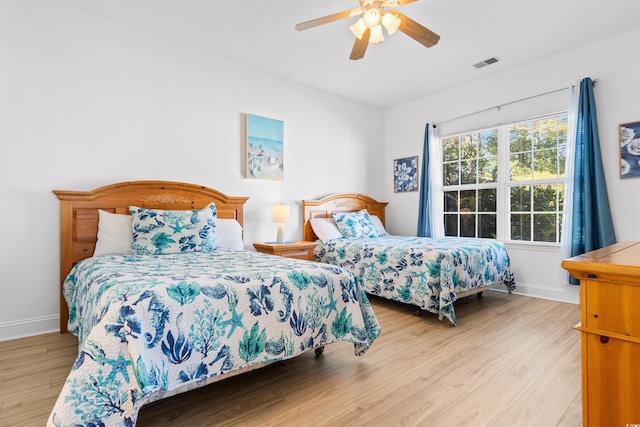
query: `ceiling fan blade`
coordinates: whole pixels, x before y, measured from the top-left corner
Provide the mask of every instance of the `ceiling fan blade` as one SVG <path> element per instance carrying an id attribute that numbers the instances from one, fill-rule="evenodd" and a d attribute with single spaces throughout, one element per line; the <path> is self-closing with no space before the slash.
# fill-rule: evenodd
<path id="1" fill-rule="evenodd" d="M 404 33 L 428 48 L 438 43 L 440 36 L 415 21 L 396 11 L 391 12 L 397 15 L 401 20 L 398 30 Z"/>
<path id="2" fill-rule="evenodd" d="M 356 60 L 361 59 L 364 55 L 366 51 L 369 42 L 370 34 L 370 30 L 368 27 L 363 34 L 361 39 L 356 38 L 350 55 L 350 60 Z"/>
<path id="3" fill-rule="evenodd" d="M 317 26 L 325 24 L 339 20 L 348 18 L 352 16 L 352 9 L 350 9 L 330 15 L 314 19 L 304 22 L 296 24 L 295 28 L 297 31 L 301 31 L 316 27 Z"/>

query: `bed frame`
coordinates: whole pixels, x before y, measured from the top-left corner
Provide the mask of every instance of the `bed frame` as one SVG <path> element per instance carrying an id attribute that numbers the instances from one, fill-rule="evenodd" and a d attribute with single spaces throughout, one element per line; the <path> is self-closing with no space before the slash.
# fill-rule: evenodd
<path id="1" fill-rule="evenodd" d="M 383 225 L 385 224 L 385 209 L 388 204 L 387 202 L 380 202 L 368 196 L 355 193 L 339 193 L 316 200 L 302 200 L 303 210 L 303 239 L 306 241 L 316 241 L 317 237 L 314 232 L 310 224 L 309 220 L 313 218 L 331 218 L 333 214 L 341 212 L 351 212 L 366 209 L 370 215 L 375 215 L 379 217 Z"/>
<path id="2" fill-rule="evenodd" d="M 164 181 L 133 181 L 114 184 L 87 191 L 52 190 L 60 202 L 60 333 L 66 333 L 69 313 L 67 305 L 62 293 L 62 284 L 74 265 L 81 260 L 92 256 L 97 239 L 99 209 L 113 213 L 129 214 L 128 206 L 133 205 L 147 208 L 180 210 L 201 209 L 211 202 L 215 202 L 218 218 L 236 219 L 243 226 L 243 209 L 248 197 L 233 197 L 204 186 L 180 182 Z"/>

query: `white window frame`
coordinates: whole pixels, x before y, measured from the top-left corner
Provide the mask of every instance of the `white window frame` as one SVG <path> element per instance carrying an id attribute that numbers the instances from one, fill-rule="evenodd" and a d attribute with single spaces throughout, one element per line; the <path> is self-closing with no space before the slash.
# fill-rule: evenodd
<path id="1" fill-rule="evenodd" d="M 566 187 L 567 176 L 556 179 L 510 181 L 510 164 L 509 127 L 518 123 L 529 122 L 569 114 L 566 110 L 556 112 L 514 121 L 452 134 L 441 137 L 441 140 L 457 136 L 481 132 L 498 128 L 498 160 L 497 183 L 466 184 L 451 186 L 442 185 L 441 195 L 443 199 L 445 191 L 478 189 L 496 187 L 496 240 L 518 245 L 550 246 L 554 247 L 560 245 L 559 240 L 561 229 L 561 225 L 556 222 L 557 228 L 557 242 L 545 242 L 529 240 L 511 240 L 510 219 L 510 200 L 509 187 L 515 185 L 527 185 L 531 186 L 549 184 L 562 184 Z M 441 166 L 444 162 L 444 158 L 440 158 Z M 460 229 L 458 225 L 458 234 L 460 234 Z M 443 223 L 445 213 L 443 211 Z M 442 169 L 444 174 L 444 166 Z"/>

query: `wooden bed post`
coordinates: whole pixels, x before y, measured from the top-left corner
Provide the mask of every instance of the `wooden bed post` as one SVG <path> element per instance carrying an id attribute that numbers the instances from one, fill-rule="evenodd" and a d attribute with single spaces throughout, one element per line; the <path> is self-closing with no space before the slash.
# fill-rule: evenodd
<path id="1" fill-rule="evenodd" d="M 60 317 L 59 322 L 61 334 L 67 332 L 67 322 L 69 315 L 68 308 L 62 290 L 62 285 L 68 273 L 72 267 L 72 231 L 71 222 L 68 220 L 73 214 L 70 202 L 61 200 L 60 205 L 60 269 L 59 273 L 60 277 L 59 298 Z"/>

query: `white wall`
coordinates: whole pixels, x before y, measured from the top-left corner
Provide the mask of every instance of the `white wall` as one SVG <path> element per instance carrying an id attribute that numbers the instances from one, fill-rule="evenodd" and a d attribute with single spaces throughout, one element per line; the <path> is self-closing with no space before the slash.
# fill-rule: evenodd
<path id="1" fill-rule="evenodd" d="M 383 111 L 251 69 L 186 46 L 45 0 L 17 1 L 1 1 L 0 201 L 0 340 L 58 330 L 59 250 L 59 205 L 52 189 L 87 190 L 117 182 L 144 179 L 184 181 L 210 186 L 232 196 L 249 196 L 245 212 L 245 244 L 275 239 L 276 225 L 271 222 L 271 205 L 280 201 L 292 205 L 292 221 L 285 226 L 285 238 L 302 238 L 300 200 L 342 191 L 361 192 L 383 199 L 384 178 L 379 172 L 383 167 L 383 132 Z M 285 177 L 283 182 L 248 180 L 241 175 L 241 112 L 284 120 Z"/>
<path id="2" fill-rule="evenodd" d="M 388 229 L 395 234 L 416 235 L 418 193 L 393 193 L 392 159 L 421 154 L 425 122 L 437 122 L 561 87 L 587 76 L 600 79 L 595 91 L 607 181 L 618 240 L 640 240 L 637 214 L 640 210 L 640 179 L 618 179 L 618 123 L 640 120 L 640 59 L 632 50 L 640 44 L 639 29 L 509 70 L 507 61 L 493 66 L 505 68 L 499 75 L 488 78 L 479 70 L 478 81 L 383 111 L 263 73 L 168 40 L 45 0 L 0 1 L 0 298 L 0 340 L 58 330 L 58 203 L 52 189 L 86 190 L 121 181 L 152 179 L 184 181 L 210 186 L 228 194 L 249 197 L 245 213 L 245 244 L 273 239 L 277 227 L 270 222 L 270 205 L 282 201 L 292 204 L 292 221 L 285 227 L 286 238 L 301 238 L 300 200 L 342 191 L 361 192 L 390 203 L 387 212 Z M 241 173 L 241 115 L 244 111 L 285 121 L 285 182 L 246 180 Z M 558 249 L 513 244 L 509 247 L 520 293 L 576 302 L 578 288 L 560 285 Z M 443 134 L 506 122 L 566 108 L 566 93 L 560 93 L 440 125 Z"/>
<path id="3" fill-rule="evenodd" d="M 546 58 L 534 61 L 522 67 L 508 68 L 508 60 L 490 67 L 504 67 L 503 71 L 491 77 L 484 77 L 483 69 L 478 70 L 478 79 L 474 82 L 388 109 L 385 113 L 385 170 L 393 170 L 393 159 L 418 154 L 421 161 L 425 124 L 442 122 L 471 113 L 568 86 L 572 82 L 587 77 L 599 80 L 595 88 L 600 140 L 614 225 L 618 241 L 627 240 L 640 240 L 640 227 L 638 223 L 640 208 L 640 178 L 619 179 L 618 124 L 640 120 L 640 56 L 634 53 L 640 42 L 640 28 Z M 515 243 L 508 245 L 520 293 L 572 302 L 578 302 L 578 288 L 560 283 L 560 259 L 557 247 L 534 247 Z M 568 90 L 511 105 L 439 125 L 440 136 L 528 118 L 547 113 L 566 110 L 568 103 Z M 388 229 L 395 234 L 415 235 L 418 212 L 418 193 L 393 193 L 393 176 L 385 173 L 385 200 L 390 202 L 386 212 Z"/>

